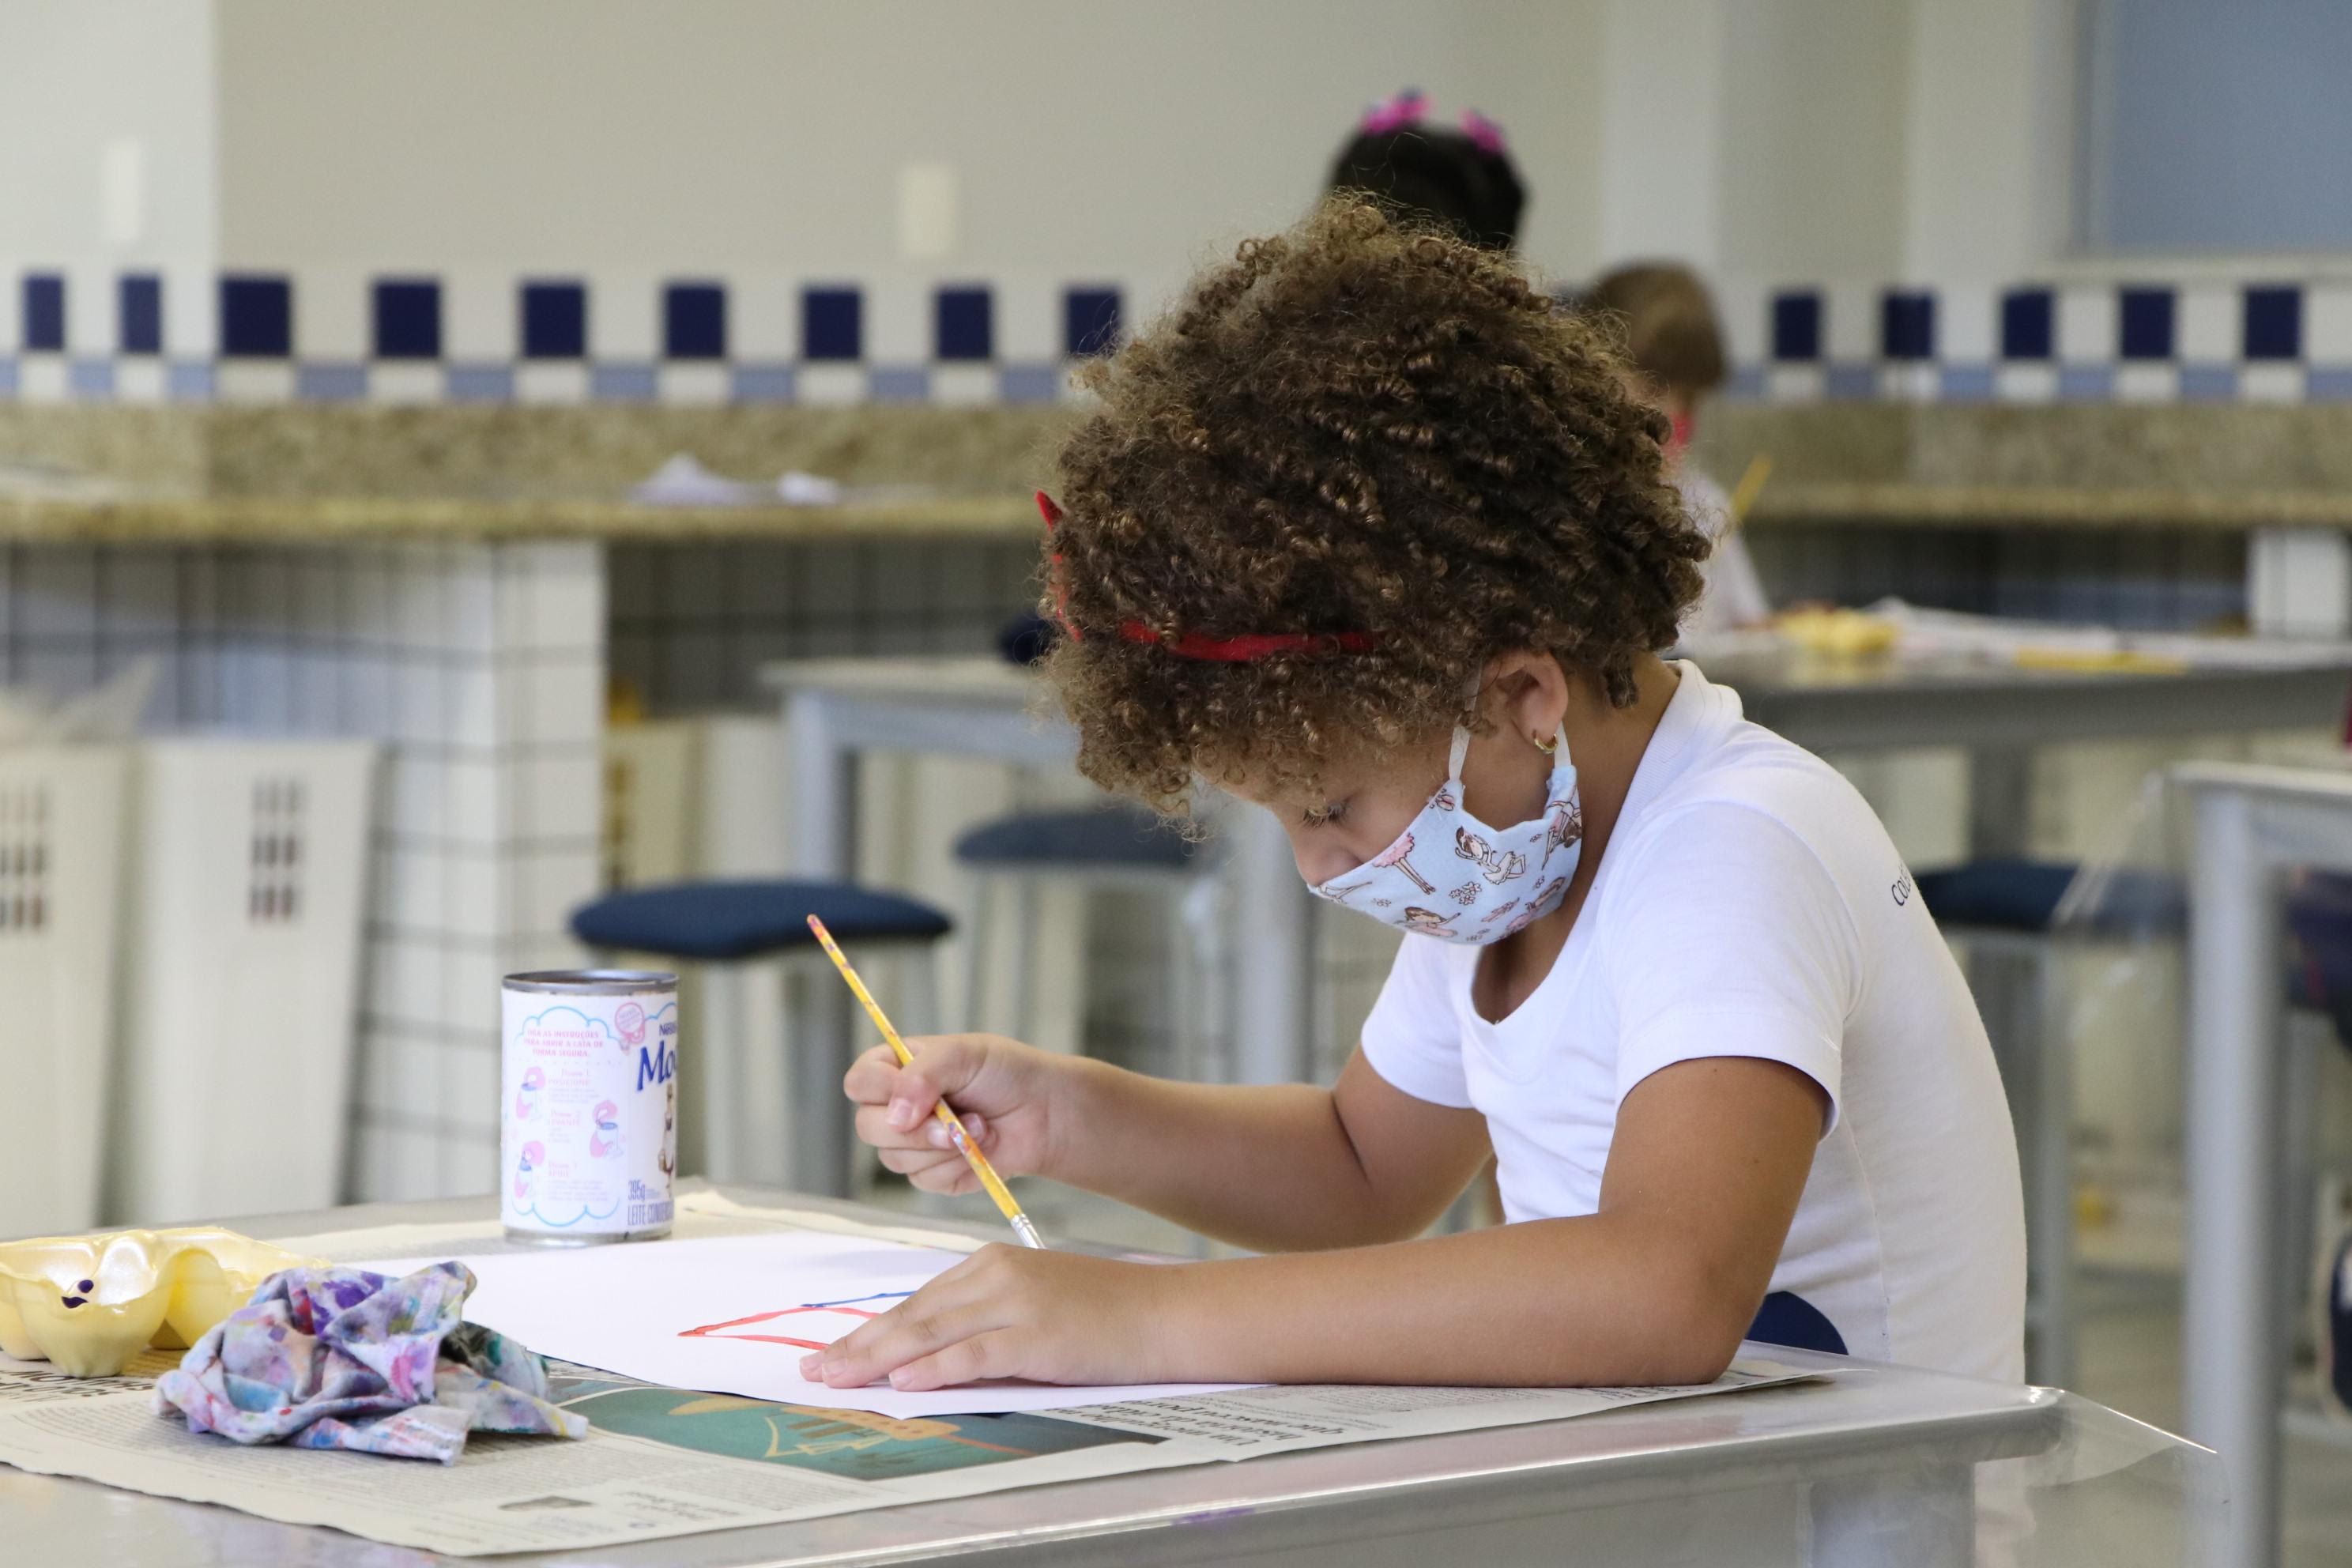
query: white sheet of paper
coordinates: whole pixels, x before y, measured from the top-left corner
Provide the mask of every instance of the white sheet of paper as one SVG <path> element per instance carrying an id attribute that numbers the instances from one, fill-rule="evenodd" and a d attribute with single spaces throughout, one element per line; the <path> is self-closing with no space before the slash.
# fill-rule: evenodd
<path id="1" fill-rule="evenodd" d="M 963 1258 L 961 1254 L 854 1236 L 789 1233 L 614 1245 L 583 1249 L 459 1257 L 480 1281 L 465 1315 L 542 1353 L 662 1385 L 903 1417 L 1043 1410 L 1109 1402 L 1218 1392 L 1246 1384 L 1180 1384 L 1068 1387 L 1024 1383 L 971 1385 L 928 1393 L 902 1393 L 882 1384 L 850 1391 L 809 1382 L 798 1373 L 800 1357 L 881 1312 Z M 383 1273 L 405 1273 L 439 1258 L 415 1258 L 360 1265 Z"/>

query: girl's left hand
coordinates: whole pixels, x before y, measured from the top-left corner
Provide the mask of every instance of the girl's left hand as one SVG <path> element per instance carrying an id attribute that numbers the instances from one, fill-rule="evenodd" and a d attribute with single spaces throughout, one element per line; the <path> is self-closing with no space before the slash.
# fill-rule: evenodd
<path id="1" fill-rule="evenodd" d="M 1122 1384 L 1170 1381 L 1165 1337 L 1170 1293 L 1181 1266 L 1152 1265 L 993 1243 L 946 1271 L 898 1306 L 801 1361 L 802 1376 L 835 1388 L 864 1387 L 885 1376 L 899 1391 L 917 1392 L 984 1380 L 1014 1378 L 1065 1384 Z"/>

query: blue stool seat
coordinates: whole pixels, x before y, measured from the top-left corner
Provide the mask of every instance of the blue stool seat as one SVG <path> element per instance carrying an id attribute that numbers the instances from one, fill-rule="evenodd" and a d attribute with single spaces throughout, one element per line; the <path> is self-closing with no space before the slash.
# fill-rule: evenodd
<path id="1" fill-rule="evenodd" d="M 1989 859 L 1914 876 L 1915 883 L 1929 911 L 1943 924 L 2039 935 L 2051 933 L 2059 904 L 2079 869 L 2072 863 Z M 2315 872 L 2300 879 L 2287 893 L 2285 917 L 2293 950 L 2286 987 L 2293 1005 L 2329 1012 L 2340 1037 L 2352 1047 L 2352 879 Z M 2095 908 L 2086 910 L 2081 931 L 2106 936 L 2179 935 L 2187 926 L 2186 889 L 2179 879 L 2158 872 L 2124 869 L 2111 877 Z"/>
<path id="2" fill-rule="evenodd" d="M 2080 869 L 2074 863 L 1990 858 L 1914 875 L 1915 886 L 1929 911 L 1940 923 L 2042 935 L 2053 930 L 2058 907 Z M 2138 931 L 2178 932 L 2186 921 L 2185 890 L 2178 879 L 2147 871 L 2122 870 L 2109 879 L 2095 908 L 2086 911 L 2085 929 L 2107 934 Z"/>
<path id="3" fill-rule="evenodd" d="M 606 896 L 575 910 L 571 922 L 573 936 L 592 947 L 645 952 L 691 960 L 730 961 L 779 953 L 815 944 L 806 919 L 814 913 L 845 944 L 865 940 L 919 940 L 944 936 L 952 927 L 945 913 L 916 900 L 836 882 L 782 880 L 709 880 L 630 889 Z"/>
<path id="4" fill-rule="evenodd" d="M 1150 812 L 1139 806 L 1115 805 L 1018 815 L 975 827 L 958 839 L 954 849 L 959 859 L 972 867 L 998 869 L 1027 868 L 1089 868 L 1181 871 L 1191 866 L 1201 846 Z"/>
<path id="5" fill-rule="evenodd" d="M 1017 617 L 1000 629 L 997 640 L 999 651 L 1006 661 L 1016 665 L 1026 666 L 1041 662 L 1051 651 L 1055 633 L 1052 623 L 1033 610 Z"/>

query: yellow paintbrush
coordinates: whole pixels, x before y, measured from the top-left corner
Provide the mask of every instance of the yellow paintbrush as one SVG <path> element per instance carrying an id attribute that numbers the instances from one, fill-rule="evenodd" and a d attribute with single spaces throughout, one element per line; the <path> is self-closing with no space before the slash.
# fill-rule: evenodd
<path id="1" fill-rule="evenodd" d="M 943 1099 L 935 1102 L 933 1115 L 949 1129 L 950 1137 L 1024 1246 L 1041 1249 L 1045 1247 L 1035 1226 Z M 806 921 L 816 938 L 904 1066 L 914 1066 L 914 1057 L 818 917 L 813 914 Z"/>

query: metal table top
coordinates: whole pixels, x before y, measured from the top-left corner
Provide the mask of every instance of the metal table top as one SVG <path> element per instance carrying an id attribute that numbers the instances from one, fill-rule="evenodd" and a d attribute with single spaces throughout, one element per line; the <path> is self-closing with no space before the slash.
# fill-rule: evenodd
<path id="1" fill-rule="evenodd" d="M 1576 1420 L 1370 1444 L 1055 1485 L 625 1546 L 499 1557 L 506 1564 L 736 1568 L 893 1563 L 937 1559 L 1117 1563 L 1217 1562 L 1255 1552 L 1313 1552 L 1334 1542 L 1482 1528 L 1515 1515 L 1556 1518 L 1602 1505 L 1671 1510 L 1703 1494 L 1938 1471 L 2049 1448 L 2063 1432 L 2058 1393 L 1776 1349 L 1765 1352 L 1786 1363 L 1832 1371 L 1831 1383 L 1628 1409 Z M 0 1468 L 0 1525 L 38 1562 L 82 1561 L 113 1568 L 208 1563 L 269 1565 L 360 1561 L 384 1568 L 456 1560 L 197 1505 Z M 252 1235 L 286 1237 L 384 1225 L 478 1221 L 495 1215 L 494 1198 L 271 1215 L 237 1223 Z M 905 1224 L 905 1214 L 779 1193 L 728 1189 L 740 1203 L 826 1209 Z M 999 1227 L 925 1220 L 924 1226 L 996 1237 Z"/>
<path id="2" fill-rule="evenodd" d="M 2000 659 L 1955 654 L 1831 656 L 1789 648 L 1700 653 L 1695 658 L 1711 681 L 1738 690 L 1748 718 L 1814 750 L 1877 750 L 1920 746 L 2027 746 L 2089 739 L 2245 731 L 2340 723 L 2352 686 L 2352 667 L 2338 653 L 2315 651 L 2312 662 L 2265 668 L 2195 667 L 2177 671 L 2032 668 Z M 826 658 L 772 664 L 761 672 L 769 686 L 785 694 L 808 693 L 905 709 L 1018 714 L 1034 708 L 1043 747 L 1061 744 L 1042 735 L 1058 725 L 1039 682 L 1026 671 L 989 657 Z M 861 744 L 924 744 L 902 723 L 887 734 L 856 737 Z"/>

